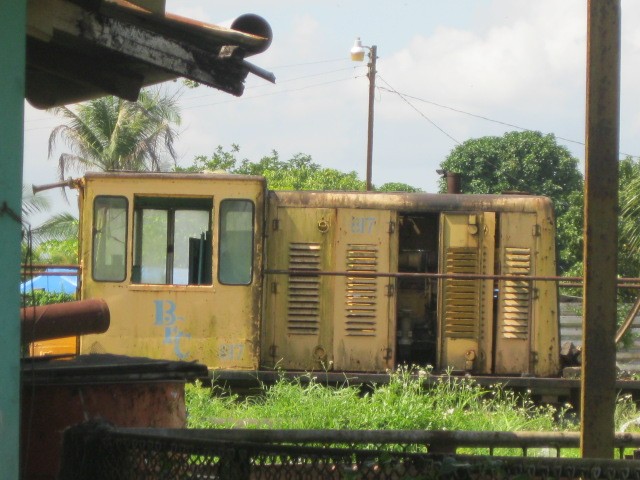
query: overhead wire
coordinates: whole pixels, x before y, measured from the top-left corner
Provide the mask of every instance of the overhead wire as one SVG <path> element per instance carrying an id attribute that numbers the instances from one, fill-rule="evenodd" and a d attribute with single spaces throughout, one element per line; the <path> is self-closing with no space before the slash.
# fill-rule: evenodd
<path id="1" fill-rule="evenodd" d="M 347 81 L 358 77 L 349 77 L 340 79 L 314 84 L 292 89 L 282 90 L 261 94 L 243 97 L 239 99 L 229 99 L 211 103 L 188 106 L 183 108 L 185 110 L 209 106 L 213 106 L 227 103 L 236 102 L 240 100 L 247 100 L 259 98 L 300 91 L 336 83 Z"/>
<path id="2" fill-rule="evenodd" d="M 413 104 L 411 100 L 428 104 L 454 112 L 489 122 L 523 131 L 533 131 L 532 129 L 479 114 L 473 113 L 437 102 L 396 90 L 379 73 L 375 74 L 386 86 L 377 86 L 378 89 L 396 95 L 418 114 L 457 145 L 462 143 Z M 301 91 L 362 77 L 358 76 L 345 78 L 303 86 L 298 88 L 284 89 L 263 94 L 223 100 L 217 102 L 188 106 L 182 106 L 185 110 L 234 102 Z M 365 68 L 365 66 L 358 65 L 301 76 L 278 81 L 278 85 L 289 83 L 310 78 L 318 77 L 344 71 Z M 344 57 L 339 58 L 268 67 L 272 70 L 290 68 L 321 64 L 341 62 L 345 61 Z M 569 143 L 584 146 L 584 142 L 561 136 L 555 135 L 556 139 Z M 183 101 L 195 100 L 214 96 L 220 93 L 216 91 L 209 94 L 183 98 Z M 55 118 L 43 117 L 27 120 L 26 124 L 51 120 L 55 121 Z M 262 85 L 251 85 L 246 87 L 245 91 L 259 88 L 272 87 L 271 83 Z M 51 126 L 44 126 L 40 127 L 25 128 L 25 132 L 34 131 L 51 128 Z M 640 158 L 640 156 L 619 151 L 620 156 L 635 158 Z"/>
<path id="3" fill-rule="evenodd" d="M 455 112 L 493 123 L 524 131 L 534 131 L 536 130 L 510 123 L 498 120 L 485 116 L 469 112 L 456 108 L 445 105 L 416 96 L 400 92 L 389 86 L 389 88 L 379 87 L 381 90 L 399 95 L 404 100 L 409 99 L 418 101 Z M 584 142 L 568 138 L 554 134 L 555 138 L 562 141 L 579 145 L 584 146 Z M 619 152 L 619 156 L 625 156 L 635 158 L 640 158 L 640 156 L 623 152 Z M 380 76 L 379 78 L 384 81 Z"/>
<path id="4" fill-rule="evenodd" d="M 326 72 L 321 72 L 287 79 L 278 81 L 276 85 L 280 85 L 293 82 L 300 80 L 322 76 L 327 75 L 334 73 L 341 72 L 349 70 L 355 70 L 359 68 L 365 68 L 362 66 L 352 66 L 352 67 L 337 69 Z M 219 94 L 219 92 L 212 92 L 207 94 L 196 96 L 185 97 L 183 101 L 187 101 L 204 98 L 215 96 Z M 258 85 L 252 85 L 245 87 L 245 91 L 259 88 L 272 87 L 274 85 L 266 83 Z"/>
<path id="5" fill-rule="evenodd" d="M 384 78 L 377 74 L 377 77 L 381 80 L 387 85 L 388 89 L 385 89 L 397 95 L 415 111 L 430 123 L 437 129 L 450 139 L 455 143 L 459 145 L 462 144 L 457 139 L 447 132 L 421 111 L 405 98 L 405 96 L 393 88 Z"/>
<path id="6" fill-rule="evenodd" d="M 425 115 L 406 98 L 403 94 L 399 92 L 394 88 L 383 78 L 378 74 L 377 77 L 387 85 L 388 89 L 381 88 L 397 95 L 414 110 L 433 125 L 436 128 L 456 143 L 456 144 L 460 145 L 462 144 L 458 141 Z M 521 180 L 512 175 L 507 171 L 503 171 L 502 173 L 513 181 L 516 186 Z M 500 170 L 496 164 L 485 158 L 485 162 L 491 166 L 496 169 L 496 171 Z"/>

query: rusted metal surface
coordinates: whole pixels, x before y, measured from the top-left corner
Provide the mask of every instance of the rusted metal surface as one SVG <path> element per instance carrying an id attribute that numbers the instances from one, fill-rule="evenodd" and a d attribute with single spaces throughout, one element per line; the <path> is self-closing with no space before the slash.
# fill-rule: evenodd
<path id="1" fill-rule="evenodd" d="M 65 433 L 65 455 L 60 479 L 91 478 L 97 480 L 128 478 L 187 478 L 262 479 L 285 478 L 326 479 L 361 478 L 374 479 L 427 478 L 500 478 L 625 479 L 640 477 L 640 462 L 636 460 L 615 460 L 568 458 L 554 458 L 560 447 L 578 445 L 578 435 L 492 432 L 357 431 L 332 430 L 318 431 L 264 430 L 182 430 L 114 428 L 103 424 L 82 424 Z M 466 446 L 477 446 L 490 454 L 458 455 L 454 450 Z M 510 450 L 522 449 L 522 454 L 501 451 L 499 456 L 494 454 L 498 445 L 507 445 Z M 622 440 L 619 447 L 637 446 L 640 438 Z M 528 456 L 528 449 L 541 453 L 537 447 L 543 447 L 541 456 Z"/>
<path id="2" fill-rule="evenodd" d="M 27 71 L 26 96 L 31 103 L 41 109 L 89 99 L 110 93 L 135 102 L 142 87 L 183 76 L 235 95 L 243 94 L 245 78 L 250 72 L 270 81 L 274 80 L 272 74 L 248 62 L 244 57 L 264 51 L 271 42 L 271 27 L 257 15 L 241 16 L 233 29 L 225 28 L 165 13 L 163 8 L 144 2 L 148 9 L 123 0 L 84 2 L 65 0 L 41 0 L 28 2 Z"/>
<path id="3" fill-rule="evenodd" d="M 95 333 L 103 333 L 108 330 L 110 322 L 110 313 L 106 302 L 101 299 L 84 300 L 33 307 L 26 307 L 21 309 L 22 341 L 26 343 L 36 341 Z"/>
<path id="4" fill-rule="evenodd" d="M 583 457 L 606 458 L 611 456 L 614 430 L 615 382 L 616 286 L 619 131 L 620 61 L 620 28 L 621 21 L 620 0 L 588 0 L 586 129 L 584 262 L 585 268 L 582 395 L 581 426 L 582 430 L 581 449 Z"/>
<path id="5" fill-rule="evenodd" d="M 23 365 L 21 448 L 25 480 L 56 479 L 59 468 L 63 433 L 66 428 L 85 421 L 102 420 L 116 426 L 129 427 L 184 428 L 186 421 L 186 409 L 184 399 L 184 384 L 186 380 L 207 371 L 202 365 L 177 362 L 155 362 L 149 359 L 108 356 L 92 356 L 91 358 L 81 357 L 75 360 L 42 362 L 38 360 L 27 360 Z M 176 376 L 175 370 L 182 372 Z"/>
<path id="6" fill-rule="evenodd" d="M 499 431 L 443 431 L 421 430 L 361 430 L 343 429 L 321 430 L 287 429 L 283 430 L 273 429 L 248 429 L 235 428 L 212 431 L 208 429 L 198 429 L 163 431 L 156 431 L 161 436 L 170 435 L 176 438 L 197 440 L 216 439 L 227 441 L 249 441 L 269 443 L 342 443 L 346 444 L 367 443 L 380 445 L 385 444 L 418 444 L 443 447 L 452 452 L 459 448 L 503 448 L 528 449 L 548 447 L 557 448 L 577 448 L 579 444 L 579 432 Z M 614 448 L 640 448 L 640 434 L 616 433 Z M 134 435 L 148 435 L 154 432 L 145 429 L 125 428 L 117 430 Z"/>
<path id="7" fill-rule="evenodd" d="M 554 215 L 551 200 L 546 197 L 527 195 L 507 195 L 479 194 L 459 195 L 420 193 L 386 192 L 325 192 L 303 191 L 269 191 L 269 197 L 273 204 L 281 207 L 334 208 L 351 208 L 355 205 L 363 209 L 386 209 L 399 211 L 420 212 L 465 211 L 538 212 L 541 219 L 547 219 L 553 222 Z"/>

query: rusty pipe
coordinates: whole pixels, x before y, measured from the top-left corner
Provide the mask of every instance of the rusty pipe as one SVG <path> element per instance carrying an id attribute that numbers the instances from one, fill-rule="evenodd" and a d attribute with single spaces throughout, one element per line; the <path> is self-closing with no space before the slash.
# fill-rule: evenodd
<path id="1" fill-rule="evenodd" d="M 63 181 L 48 184 L 36 185 L 32 185 L 32 191 L 34 195 L 41 191 L 57 188 L 61 188 L 65 187 L 73 189 L 78 188 L 81 182 L 81 179 L 76 179 L 70 178 Z"/>
<path id="2" fill-rule="evenodd" d="M 101 299 L 90 299 L 32 307 L 21 308 L 21 323 L 22 339 L 23 343 L 94 333 L 103 333 L 109 328 L 110 320 L 110 313 L 106 302 Z"/>
<path id="3" fill-rule="evenodd" d="M 461 176 L 459 173 L 442 170 L 437 170 L 437 173 L 442 176 L 446 180 L 447 184 L 447 194 L 461 194 Z"/>

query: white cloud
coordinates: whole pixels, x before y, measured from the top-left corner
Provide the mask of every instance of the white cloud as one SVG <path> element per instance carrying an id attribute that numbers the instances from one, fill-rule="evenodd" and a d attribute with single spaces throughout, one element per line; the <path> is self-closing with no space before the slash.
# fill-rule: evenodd
<path id="1" fill-rule="evenodd" d="M 500 22 L 472 32 L 449 27 L 438 28 L 431 36 L 416 35 L 409 44 L 390 58 L 381 61 L 381 70 L 396 89 L 434 100 L 481 112 L 493 111 L 504 108 L 537 110 L 551 105 L 558 109 L 567 99 L 564 86 L 584 82 L 584 60 L 585 24 L 578 14 L 581 10 L 576 2 L 567 2 L 564 8 L 549 9 L 549 2 L 527 2 L 528 8 L 514 10 Z M 569 3 L 575 7 L 569 10 Z"/>

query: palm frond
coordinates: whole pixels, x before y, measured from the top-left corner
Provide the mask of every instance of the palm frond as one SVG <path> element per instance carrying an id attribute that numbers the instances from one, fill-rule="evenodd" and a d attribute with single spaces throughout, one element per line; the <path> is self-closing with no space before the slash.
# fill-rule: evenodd
<path id="1" fill-rule="evenodd" d="M 49 209 L 50 205 L 48 200 L 45 196 L 41 195 L 36 195 L 32 193 L 31 189 L 24 185 L 22 185 L 22 215 L 24 219 L 30 215 L 43 212 Z"/>
<path id="2" fill-rule="evenodd" d="M 65 240 L 73 237 L 77 237 L 79 221 L 75 216 L 67 212 L 57 214 L 52 217 L 39 226 L 32 230 L 33 237 L 36 242 L 40 242 L 50 240 Z"/>

